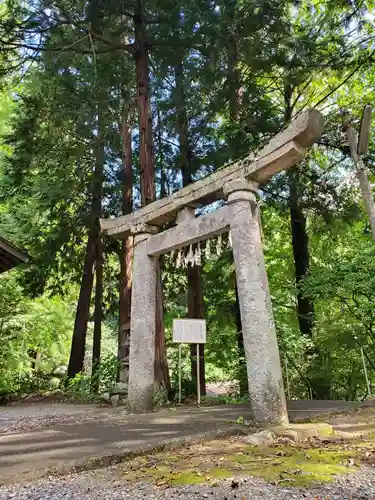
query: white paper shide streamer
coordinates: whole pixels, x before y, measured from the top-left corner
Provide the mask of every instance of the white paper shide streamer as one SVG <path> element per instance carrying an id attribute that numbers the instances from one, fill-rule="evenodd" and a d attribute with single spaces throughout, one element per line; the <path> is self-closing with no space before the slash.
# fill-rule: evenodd
<path id="1" fill-rule="evenodd" d="M 194 255 L 192 247 L 192 245 L 190 245 L 189 250 L 185 258 L 185 264 L 187 267 L 190 263 L 193 267 L 194 265 Z"/>
<path id="2" fill-rule="evenodd" d="M 206 259 L 210 259 L 211 255 L 211 246 L 209 238 L 206 242 L 205 253 L 205 255 Z"/>
<path id="3" fill-rule="evenodd" d="M 221 255 L 222 251 L 222 236 L 221 233 L 218 237 L 217 242 L 216 249 L 216 253 L 219 257 Z"/>
<path id="4" fill-rule="evenodd" d="M 195 250 L 194 257 L 194 262 L 196 266 L 201 266 L 201 251 L 200 244 L 199 242 Z"/>
<path id="5" fill-rule="evenodd" d="M 182 248 L 177 251 L 173 250 L 170 253 L 171 260 L 173 260 L 176 254 L 176 269 L 187 267 L 190 265 L 192 266 L 201 266 L 203 255 L 208 261 L 212 256 L 212 250 L 211 245 L 215 243 L 208 238 L 205 243 L 205 247 L 203 251 L 200 242 L 198 242 L 194 250 L 191 244 L 187 253 Z M 228 240 L 223 242 L 223 238 L 220 233 L 217 238 L 215 247 L 215 252 L 217 256 L 221 255 L 223 251 L 223 246 L 226 248 L 232 248 L 232 236 L 230 230 L 228 233 Z"/>
<path id="6" fill-rule="evenodd" d="M 176 263 L 176 268 L 180 268 L 181 267 L 182 259 L 182 252 L 180 249 L 177 254 Z"/>

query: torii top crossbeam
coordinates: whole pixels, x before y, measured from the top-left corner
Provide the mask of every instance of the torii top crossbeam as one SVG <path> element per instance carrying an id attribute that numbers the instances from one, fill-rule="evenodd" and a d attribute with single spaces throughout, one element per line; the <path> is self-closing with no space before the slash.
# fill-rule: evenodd
<path id="1" fill-rule="evenodd" d="M 141 224 L 149 224 L 159 226 L 175 218 L 177 214 L 182 208 L 194 204 L 207 205 L 223 197 L 223 188 L 229 182 L 241 178 L 245 178 L 258 184 L 263 183 L 277 173 L 298 163 L 303 157 L 307 148 L 313 144 L 321 135 L 324 127 L 322 115 L 316 110 L 312 109 L 303 113 L 297 118 L 283 131 L 271 139 L 269 143 L 255 155 L 251 154 L 231 164 L 204 178 L 181 189 L 170 196 L 154 202 L 128 215 L 110 219 L 101 219 L 100 223 L 103 232 L 111 236 L 125 237 L 132 232 L 132 228 Z"/>

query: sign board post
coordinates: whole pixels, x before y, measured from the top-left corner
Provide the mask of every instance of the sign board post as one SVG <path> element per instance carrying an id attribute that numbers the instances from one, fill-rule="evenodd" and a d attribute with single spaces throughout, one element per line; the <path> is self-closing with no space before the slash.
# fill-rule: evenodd
<path id="1" fill-rule="evenodd" d="M 200 405 L 200 371 L 199 344 L 206 344 L 206 320 L 198 319 L 173 319 L 173 342 L 178 343 L 179 345 L 179 403 L 181 403 L 182 383 L 181 378 L 182 364 L 181 345 L 182 343 L 195 344 L 197 345 L 197 397 L 198 405 Z"/>

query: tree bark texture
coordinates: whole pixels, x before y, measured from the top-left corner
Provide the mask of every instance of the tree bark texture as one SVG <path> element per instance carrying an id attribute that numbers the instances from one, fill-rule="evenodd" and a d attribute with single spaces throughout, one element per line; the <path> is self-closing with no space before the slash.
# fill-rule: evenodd
<path id="1" fill-rule="evenodd" d="M 300 288 L 301 280 L 308 274 L 310 266 L 309 251 L 309 240 L 306 228 L 306 220 L 298 198 L 299 174 L 298 167 L 292 169 L 287 173 L 288 177 L 289 193 L 289 206 L 291 222 L 292 240 L 293 251 L 295 267 L 295 275 L 297 291 L 297 303 L 298 319 L 300 331 L 303 335 L 312 336 L 314 308 L 311 300 L 303 295 Z"/>
<path id="2" fill-rule="evenodd" d="M 139 121 L 139 157 L 141 181 L 141 204 L 144 206 L 155 201 L 156 197 L 155 184 L 155 169 L 153 149 L 152 118 L 150 111 L 149 70 L 149 46 L 147 41 L 146 24 L 146 14 L 144 0 L 137 0 L 135 18 L 135 34 L 134 53 L 136 69 L 137 94 Z M 165 353 L 164 326 L 164 321 L 160 321 L 163 314 L 163 305 L 162 282 L 156 286 L 157 300 L 157 311 L 155 319 L 157 324 L 156 337 L 156 358 L 155 363 L 160 369 L 157 370 L 156 377 L 163 376 L 163 379 L 155 378 L 160 385 L 170 391 L 170 384 L 167 360 Z M 161 273 L 159 268 L 158 273 L 158 279 L 161 280 Z"/>
<path id="3" fill-rule="evenodd" d="M 289 206 L 291 225 L 293 254 L 295 267 L 295 274 L 297 297 L 297 308 L 299 327 L 301 334 L 312 337 L 313 332 L 314 310 L 313 302 L 302 294 L 300 287 L 301 280 L 308 274 L 310 266 L 309 249 L 309 241 L 306 226 L 306 219 L 301 206 L 299 190 L 301 183 L 298 166 L 288 170 L 287 175 L 289 191 Z M 284 118 L 285 124 L 291 121 L 293 111 L 291 101 L 292 103 L 293 90 L 292 85 L 285 81 L 284 90 L 284 99 L 285 107 Z"/>
<path id="4" fill-rule="evenodd" d="M 141 204 L 144 206 L 155 201 L 155 182 L 154 161 L 152 131 L 152 119 L 150 115 L 149 94 L 149 51 L 146 34 L 146 16 L 144 4 L 144 0 L 137 0 L 137 7 L 135 17 L 135 50 L 134 54 L 136 69 L 137 100 L 138 104 L 139 124 L 139 157 L 141 181 Z"/>
<path id="5" fill-rule="evenodd" d="M 101 351 L 102 322 L 103 318 L 103 312 L 102 308 L 103 298 L 103 240 L 99 232 L 97 236 L 96 251 L 95 276 L 95 298 L 94 321 L 93 343 L 92 360 L 92 370 L 91 391 L 95 393 L 99 392 L 99 371 Z"/>
<path id="6" fill-rule="evenodd" d="M 99 104 L 98 115 L 98 130 L 94 176 L 92 212 L 96 234 L 95 290 L 94 328 L 93 339 L 92 364 L 92 377 L 91 390 L 98 393 L 99 385 L 98 371 L 100 363 L 101 341 L 103 313 L 102 307 L 103 299 L 103 241 L 100 232 L 100 227 L 99 220 L 102 215 L 102 200 L 103 178 L 105 155 L 105 126 L 103 122 L 103 114 Z"/>
<path id="7" fill-rule="evenodd" d="M 91 296 L 93 285 L 93 268 L 96 256 L 96 235 L 95 228 L 92 228 L 89 233 L 86 249 L 85 257 L 79 295 L 76 312 L 70 355 L 67 374 L 69 378 L 73 378 L 82 371 L 84 362 L 86 341 L 87 326 L 89 318 Z"/>

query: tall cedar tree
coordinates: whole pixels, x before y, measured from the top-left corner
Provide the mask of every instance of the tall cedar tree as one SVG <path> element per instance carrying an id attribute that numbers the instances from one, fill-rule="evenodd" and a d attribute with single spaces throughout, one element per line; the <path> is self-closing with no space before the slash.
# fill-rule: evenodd
<path id="1" fill-rule="evenodd" d="M 99 381 L 95 374 L 100 362 L 101 335 L 103 315 L 102 311 L 103 291 L 103 248 L 99 220 L 102 214 L 102 201 L 103 177 L 105 158 L 105 133 L 104 112 L 103 108 L 106 104 L 103 98 L 103 92 L 100 88 L 97 80 L 95 92 L 98 100 L 97 111 L 97 133 L 94 146 L 95 156 L 95 163 L 92 186 L 92 212 L 90 221 L 94 250 L 96 283 L 95 296 L 93 352 L 92 356 L 92 371 L 93 377 L 92 390 L 97 393 Z M 91 267 L 88 271 L 86 281 L 82 280 L 79 301 L 82 297 L 82 308 L 78 301 L 70 358 L 68 368 L 68 377 L 73 377 L 83 369 L 87 328 L 90 310 L 90 305 L 93 282 L 93 264 L 86 256 L 86 260 Z M 92 0 L 90 4 L 89 15 L 91 29 L 96 33 L 101 33 L 99 4 L 99 0 Z M 93 57 L 93 64 L 97 63 Z M 79 314 L 79 320 L 76 319 Z"/>
<path id="2" fill-rule="evenodd" d="M 193 180 L 193 172 L 191 161 L 191 149 L 189 139 L 189 128 L 186 108 L 185 85 L 183 55 L 180 53 L 174 69 L 175 75 L 176 117 L 176 123 L 179 145 L 179 162 L 182 175 L 183 186 L 189 185 Z M 187 270 L 188 288 L 188 309 L 187 313 L 189 318 L 204 319 L 204 307 L 201 280 L 201 270 L 199 266 L 189 266 Z M 202 395 L 206 394 L 205 370 L 204 353 L 204 343 L 199 346 L 200 368 L 199 378 L 200 384 L 200 391 Z M 197 344 L 190 344 L 191 375 L 193 382 L 197 383 Z"/>
<path id="3" fill-rule="evenodd" d="M 131 308 L 132 272 L 133 242 L 133 237 L 129 236 L 121 241 L 120 257 L 119 302 L 119 327 L 118 350 L 119 371 L 118 372 L 118 382 L 127 383 L 128 379 Z M 121 135 L 122 179 L 122 211 L 123 215 L 131 213 L 133 197 L 132 195 L 133 183 L 132 160 L 132 142 L 133 104 L 127 99 L 125 89 L 123 89 L 124 107 L 122 121 L 119 125 Z"/>
<path id="4" fill-rule="evenodd" d="M 141 205 L 144 206 L 156 200 L 155 177 L 155 167 L 153 145 L 153 141 L 152 118 L 150 110 L 149 65 L 149 44 L 146 31 L 147 25 L 147 16 L 144 0 L 137 0 L 134 18 L 134 24 L 135 28 L 134 33 L 134 54 L 136 69 L 136 78 L 139 124 L 139 159 L 140 175 L 141 197 Z M 170 392 L 170 382 L 166 354 L 164 331 L 163 293 L 160 266 L 159 262 L 156 292 L 156 305 L 155 374 L 156 380 L 166 389 Z"/>

